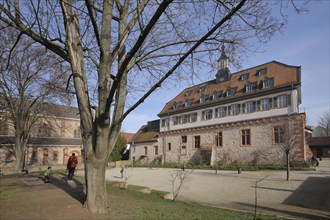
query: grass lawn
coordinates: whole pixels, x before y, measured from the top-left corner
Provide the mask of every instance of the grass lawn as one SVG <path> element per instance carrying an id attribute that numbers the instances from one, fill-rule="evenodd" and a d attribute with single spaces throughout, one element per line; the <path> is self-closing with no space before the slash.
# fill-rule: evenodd
<path id="1" fill-rule="evenodd" d="M 84 178 L 77 176 L 76 186 L 80 186 L 75 188 L 64 182 L 62 178 L 65 178 L 65 174 L 59 173 L 52 178 L 55 178 L 52 184 L 45 184 L 30 186 L 23 185 L 22 176 L 2 176 L 0 179 L 0 219 L 116 219 L 189 219 L 253 219 L 254 215 L 250 213 L 220 209 L 221 208 L 210 207 L 191 202 L 184 201 L 172 201 L 163 199 L 164 192 L 152 191 L 152 194 L 146 194 L 139 191 L 142 187 L 132 186 L 130 185 L 126 190 L 120 189 L 118 182 L 107 182 L 109 214 L 101 216 L 95 215 L 87 211 L 77 199 L 79 194 L 81 199 L 83 195 Z M 284 219 L 275 216 L 259 215 L 256 219 Z"/>
<path id="2" fill-rule="evenodd" d="M 109 211 L 111 212 L 111 216 L 117 219 L 131 219 L 134 215 L 134 219 L 253 219 L 254 215 L 250 213 L 228 210 L 206 206 L 191 202 L 176 201 L 164 200 L 162 196 L 166 193 L 154 191 L 149 195 L 138 191 L 142 187 L 130 186 L 125 190 L 119 189 L 118 183 L 108 182 L 108 189 Z M 284 219 L 274 216 L 260 215 L 262 216 L 257 216 L 258 219 Z"/>

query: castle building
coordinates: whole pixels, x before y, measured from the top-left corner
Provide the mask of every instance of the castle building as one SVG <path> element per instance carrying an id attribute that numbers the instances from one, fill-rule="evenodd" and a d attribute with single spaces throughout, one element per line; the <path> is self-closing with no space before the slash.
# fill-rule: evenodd
<path id="1" fill-rule="evenodd" d="M 219 162 L 250 162 L 254 161 L 277 162 L 285 162 L 285 153 L 283 149 L 285 138 L 293 130 L 296 137 L 293 146 L 293 160 L 303 161 L 311 157 L 311 152 L 307 143 L 305 135 L 306 118 L 305 113 L 299 113 L 299 107 L 301 100 L 301 67 L 288 65 L 279 62 L 273 61 L 234 73 L 230 73 L 229 60 L 226 54 L 223 47 L 218 62 L 218 70 L 214 79 L 185 89 L 173 99 L 167 103 L 158 115 L 160 119 L 159 130 L 157 141 L 150 146 L 141 146 L 147 154 L 143 155 L 153 161 L 156 155 L 147 149 L 157 146 L 157 159 L 160 154 L 163 162 L 188 163 L 201 163 L 213 165 Z M 138 158 L 142 155 L 132 152 L 131 158 Z M 139 143 L 143 143 L 142 138 Z"/>

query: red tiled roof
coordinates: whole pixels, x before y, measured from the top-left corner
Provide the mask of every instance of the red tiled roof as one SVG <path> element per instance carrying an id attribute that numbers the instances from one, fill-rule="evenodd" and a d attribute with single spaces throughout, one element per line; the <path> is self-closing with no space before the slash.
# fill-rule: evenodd
<path id="1" fill-rule="evenodd" d="M 127 142 L 130 142 L 131 139 L 134 135 L 134 133 L 121 132 L 120 134 L 125 138 Z"/>
<path id="2" fill-rule="evenodd" d="M 216 79 L 204 83 L 187 88 L 184 90 L 177 96 L 165 105 L 165 106 L 159 114 L 159 116 L 166 114 L 170 114 L 180 110 L 189 109 L 194 107 L 207 105 L 211 103 L 219 102 L 230 99 L 234 97 L 238 97 L 259 92 L 292 85 L 300 85 L 300 74 L 298 66 L 290 66 L 276 61 L 272 61 L 252 68 L 247 69 L 234 73 L 230 75 L 230 80 L 216 84 Z M 271 88 L 263 89 L 257 89 L 253 91 L 246 93 L 245 88 L 246 85 L 252 83 L 256 83 L 257 86 L 260 85 L 265 78 L 274 78 L 273 86 Z M 222 92 L 220 99 L 212 101 L 212 99 L 207 99 L 202 105 L 199 101 L 199 99 L 202 95 L 206 95 L 211 98 L 215 91 Z M 231 97 L 225 97 L 224 95 L 228 88 L 236 88 L 235 96 Z M 184 107 L 184 102 L 188 99 L 194 99 L 190 107 Z M 267 68 L 267 73 L 256 76 L 256 71 Z M 248 79 L 244 80 L 240 80 L 241 75 L 246 75 L 244 74 L 248 74 Z M 174 109 L 172 108 L 175 103 L 181 103 L 180 107 Z M 205 87 L 203 92 L 198 91 L 201 87 Z"/>
<path id="3" fill-rule="evenodd" d="M 148 125 L 143 125 L 135 135 L 131 138 L 130 142 L 136 142 L 134 143 L 141 142 L 148 142 L 157 141 L 158 136 L 159 132 L 157 130 L 153 130 L 149 131 L 148 129 Z"/>

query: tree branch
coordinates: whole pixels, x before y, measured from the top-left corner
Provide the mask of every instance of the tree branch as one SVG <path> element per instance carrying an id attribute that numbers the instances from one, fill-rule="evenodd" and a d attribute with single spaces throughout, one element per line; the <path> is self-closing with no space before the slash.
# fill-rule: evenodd
<path id="1" fill-rule="evenodd" d="M 158 88 L 168 77 L 174 73 L 174 72 L 187 57 L 198 47 L 216 31 L 223 24 L 228 20 L 244 5 L 247 0 L 243 0 L 239 2 L 240 3 L 235 7 L 224 17 L 209 31 L 188 51 L 179 60 L 159 81 L 144 95 L 131 107 L 127 110 L 119 120 L 114 123 L 118 123 L 122 122 L 127 116 L 127 115 L 140 105 L 140 104 L 144 102 L 146 98 L 150 96 L 150 94 Z"/>

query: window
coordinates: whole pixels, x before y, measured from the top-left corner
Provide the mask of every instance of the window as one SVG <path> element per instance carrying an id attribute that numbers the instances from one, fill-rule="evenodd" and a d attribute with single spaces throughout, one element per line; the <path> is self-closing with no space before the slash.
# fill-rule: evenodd
<path id="1" fill-rule="evenodd" d="M 225 107 L 222 107 L 215 109 L 215 116 L 216 118 L 225 117 Z"/>
<path id="2" fill-rule="evenodd" d="M 205 88 L 205 85 L 204 87 L 200 87 L 198 90 L 198 93 L 200 93 L 204 92 Z"/>
<path id="3" fill-rule="evenodd" d="M 168 151 L 171 151 L 171 143 L 168 143 Z"/>
<path id="4" fill-rule="evenodd" d="M 147 147 L 144 147 L 145 156 L 146 155 L 147 155 L 148 152 Z"/>
<path id="5" fill-rule="evenodd" d="M 285 95 L 281 95 L 283 96 L 279 96 L 278 99 L 279 104 L 279 108 L 282 108 L 287 107 L 287 96 Z"/>
<path id="6" fill-rule="evenodd" d="M 235 104 L 231 106 L 231 115 L 238 115 L 239 113 L 239 105 L 237 104 Z"/>
<path id="7" fill-rule="evenodd" d="M 31 163 L 36 163 L 38 160 L 38 150 L 37 149 L 33 149 L 32 152 L 31 159 Z"/>
<path id="8" fill-rule="evenodd" d="M 172 105 L 172 109 L 176 109 L 180 107 L 181 106 L 181 102 L 174 102 L 173 107 Z"/>
<path id="9" fill-rule="evenodd" d="M 190 95 L 192 92 L 192 90 L 189 91 L 184 94 L 185 97 L 191 96 Z"/>
<path id="10" fill-rule="evenodd" d="M 194 147 L 195 149 L 200 148 L 200 136 L 195 136 L 194 139 Z"/>
<path id="11" fill-rule="evenodd" d="M 182 115 L 181 118 L 181 123 L 183 124 L 187 123 L 187 115 Z"/>
<path id="12" fill-rule="evenodd" d="M 245 109 L 246 107 L 246 113 L 252 113 L 254 110 L 253 105 L 254 107 L 253 102 L 254 101 L 248 101 L 250 102 L 246 102 Z"/>
<path id="13" fill-rule="evenodd" d="M 177 125 L 178 123 L 179 117 L 177 116 L 173 116 L 173 125 Z"/>
<path id="14" fill-rule="evenodd" d="M 249 92 L 255 90 L 256 84 L 254 83 L 249 83 L 251 84 L 247 84 L 245 88 L 246 92 Z"/>
<path id="15" fill-rule="evenodd" d="M 54 151 L 53 154 L 53 158 L 51 159 L 55 162 L 59 161 L 58 160 L 58 151 Z"/>
<path id="16" fill-rule="evenodd" d="M 283 143 L 284 139 L 284 131 L 283 127 L 279 126 L 275 126 L 274 128 L 273 126 L 273 143 L 277 144 L 279 143 Z"/>
<path id="17" fill-rule="evenodd" d="M 215 138 L 216 146 L 219 147 L 223 146 L 222 143 L 223 143 L 222 136 L 222 132 L 221 131 L 217 133 L 216 132 Z"/>
<path id="18" fill-rule="evenodd" d="M 5 162 L 8 163 L 13 161 L 14 160 L 14 156 L 12 151 L 6 151 L 5 154 Z"/>
<path id="19" fill-rule="evenodd" d="M 202 111 L 202 120 L 208 120 L 212 119 L 212 117 L 213 111 L 211 110 L 204 110 L 206 111 Z"/>
<path id="20" fill-rule="evenodd" d="M 161 126 L 164 127 L 168 126 L 168 118 L 164 119 L 162 119 Z"/>
<path id="21" fill-rule="evenodd" d="M 220 99 L 222 92 L 220 91 L 214 91 L 212 98 L 213 100 L 217 100 Z"/>
<path id="22" fill-rule="evenodd" d="M 154 154 L 157 155 L 158 155 L 158 146 L 154 146 Z"/>
<path id="23" fill-rule="evenodd" d="M 250 145 L 250 129 L 244 129 L 242 130 L 241 131 L 241 144 L 242 146 L 246 146 Z"/>
<path id="24" fill-rule="evenodd" d="M 261 74 L 266 74 L 267 73 L 267 69 L 265 68 L 263 69 L 257 70 L 256 72 L 256 76 L 263 75 Z"/>
<path id="25" fill-rule="evenodd" d="M 181 136 L 182 141 L 181 139 L 182 143 L 187 143 L 187 136 Z"/>
<path id="26" fill-rule="evenodd" d="M 267 88 L 272 87 L 273 83 L 273 80 L 268 78 L 267 78 L 263 80 L 262 88 Z"/>
<path id="27" fill-rule="evenodd" d="M 206 102 L 207 98 L 207 96 L 206 95 L 202 95 L 200 98 L 200 103 L 202 103 Z"/>
<path id="28" fill-rule="evenodd" d="M 244 80 L 248 79 L 249 74 L 247 73 L 248 74 L 244 74 L 239 77 L 239 80 Z"/>
<path id="29" fill-rule="evenodd" d="M 190 114 L 190 122 L 196 122 L 197 120 L 197 113 L 194 113 Z"/>
<path id="30" fill-rule="evenodd" d="M 232 88 L 228 88 L 226 92 L 226 95 L 229 96 L 234 96 L 236 89 Z"/>
<path id="31" fill-rule="evenodd" d="M 186 99 L 185 103 L 185 107 L 190 107 L 193 102 L 194 99 Z"/>
<path id="32" fill-rule="evenodd" d="M 267 98 L 263 99 L 261 101 L 261 109 L 262 111 L 269 110 L 269 99 Z"/>

